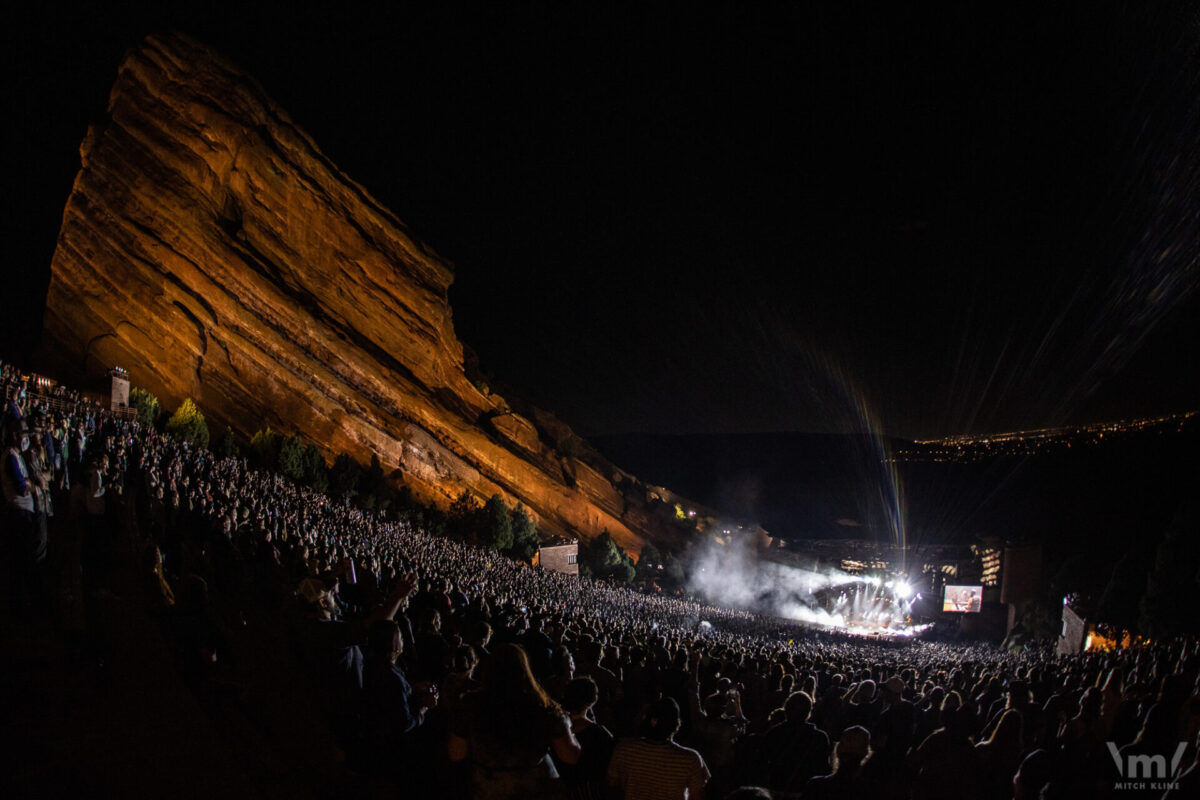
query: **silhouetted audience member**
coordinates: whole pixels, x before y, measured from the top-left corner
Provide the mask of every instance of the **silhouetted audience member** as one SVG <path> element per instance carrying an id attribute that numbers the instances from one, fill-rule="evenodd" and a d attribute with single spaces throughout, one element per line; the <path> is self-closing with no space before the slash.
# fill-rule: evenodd
<path id="1" fill-rule="evenodd" d="M 803 794 L 804 800 L 852 800 L 874 796 L 873 786 L 865 776 L 863 765 L 870 755 L 870 734 L 865 727 L 853 726 L 843 731 L 834 750 L 832 774 L 813 777 L 807 781 Z"/>
<path id="2" fill-rule="evenodd" d="M 464 696 L 457 718 L 452 721 L 448 749 L 451 762 L 469 761 L 472 774 L 470 796 L 476 800 L 510 800 L 547 796 L 557 791 L 559 776 L 549 752 L 567 765 L 579 762 L 581 747 L 572 732 L 568 716 L 546 693 L 532 674 L 527 656 L 518 645 L 507 643 L 496 647 L 484 666 L 481 688 Z"/>
<path id="3" fill-rule="evenodd" d="M 811 777 L 827 774 L 829 769 L 830 741 L 829 735 L 810 721 L 814 699 L 802 692 L 794 692 L 784 703 L 785 720 L 768 730 L 763 738 L 763 755 L 766 765 L 765 786 L 775 791 L 801 792 Z"/>
<path id="4" fill-rule="evenodd" d="M 1049 752 L 1041 749 L 1037 749 L 1028 754 L 1021 763 L 1012 780 L 1012 795 L 1015 800 L 1034 800 L 1042 796 L 1042 792 L 1053 776 L 1053 758 Z"/>
<path id="5" fill-rule="evenodd" d="M 1023 718 L 1021 712 L 1013 707 L 1004 711 L 988 739 L 975 745 L 975 752 L 978 762 L 980 784 L 984 791 L 982 796 L 1004 800 L 1010 792 L 1008 782 L 1020 765 L 1025 750 L 1023 744 Z"/>
<path id="6" fill-rule="evenodd" d="M 611 732 L 592 718 L 591 711 L 598 698 L 598 688 L 591 678 L 584 677 L 572 680 L 566 686 L 563 706 L 570 716 L 571 730 L 583 750 L 579 760 L 575 765 L 563 764 L 561 770 L 567 789 L 567 797 L 577 800 L 602 800 L 605 796 L 605 778 L 615 741 Z"/>
<path id="7" fill-rule="evenodd" d="M 677 744 L 673 739 L 680 727 L 680 708 L 674 699 L 668 697 L 656 701 L 648 710 L 643 735 L 639 738 L 622 739 L 617 743 L 608 767 L 606 780 L 618 800 L 692 800 L 703 797 L 706 786 L 711 776 L 703 758 L 697 751 Z"/>
<path id="8" fill-rule="evenodd" d="M 3 546 L 0 556 L 7 562 L 10 597 L 13 608 L 27 615 L 32 610 L 36 601 L 45 601 L 40 596 L 39 583 L 48 545 L 45 509 L 38 507 L 39 477 L 30 465 L 31 434 L 24 419 L 17 418 L 9 423 L 9 446 L 4 457 L 1 474 L 6 507 Z"/>
<path id="9" fill-rule="evenodd" d="M 368 647 L 364 656 L 362 709 L 370 763 L 374 769 L 399 769 L 412 767 L 404 744 L 406 735 L 425 723 L 426 713 L 437 706 L 439 693 L 437 687 L 426 682 L 411 684 L 397 662 L 403 651 L 403 642 L 399 627 L 393 620 L 373 621 L 368 632 Z"/>

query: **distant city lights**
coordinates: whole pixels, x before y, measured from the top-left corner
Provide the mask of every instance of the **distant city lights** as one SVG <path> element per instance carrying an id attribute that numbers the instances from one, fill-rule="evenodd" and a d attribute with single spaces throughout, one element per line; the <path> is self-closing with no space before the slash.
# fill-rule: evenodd
<path id="1" fill-rule="evenodd" d="M 1071 448 L 1076 444 L 1096 444 L 1121 436 L 1137 433 L 1154 432 L 1159 434 L 1182 431 L 1183 426 L 1198 413 L 1191 411 L 1156 417 L 1060 428 L 1051 428 L 1003 433 L 952 436 L 938 439 L 916 440 L 895 450 L 891 460 L 895 462 L 934 462 L 973 461 L 1000 456 L 1018 456 Z"/>

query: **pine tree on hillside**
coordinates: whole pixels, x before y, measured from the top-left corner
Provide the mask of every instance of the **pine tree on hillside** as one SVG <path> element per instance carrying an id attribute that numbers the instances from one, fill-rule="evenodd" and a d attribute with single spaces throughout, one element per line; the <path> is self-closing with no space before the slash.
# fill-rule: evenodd
<path id="1" fill-rule="evenodd" d="M 162 410 L 157 397 L 144 389 L 135 386 L 129 393 L 129 405 L 136 410 L 139 423 L 145 428 L 150 429 L 155 427 Z"/>
<path id="2" fill-rule="evenodd" d="M 256 432 L 251 438 L 249 448 L 252 461 L 259 469 L 268 470 L 274 470 L 277 466 L 281 440 L 280 435 L 268 426 Z"/>
<path id="3" fill-rule="evenodd" d="M 386 493 L 386 482 L 383 469 L 378 454 L 372 453 L 370 464 L 363 474 L 360 482 L 359 493 L 361 500 L 365 506 L 373 508 L 379 506 Z"/>
<path id="4" fill-rule="evenodd" d="M 328 473 L 324 459 L 318 447 L 311 442 L 304 451 L 303 462 L 303 482 L 318 491 L 325 491 L 329 486 Z"/>
<path id="5" fill-rule="evenodd" d="M 1116 625 L 1127 630 L 1133 630 L 1138 626 L 1139 600 L 1147 584 L 1147 576 L 1151 560 L 1151 554 L 1136 548 L 1126 553 L 1114 566 L 1108 584 L 1101 595 L 1096 608 L 1097 617 L 1101 621 Z"/>
<path id="6" fill-rule="evenodd" d="M 304 445 L 298 436 L 293 435 L 285 438 L 280 446 L 278 458 L 278 470 L 286 477 L 296 482 L 301 482 L 305 471 L 304 454 Z"/>
<path id="7" fill-rule="evenodd" d="M 1146 590 L 1141 602 L 1140 626 L 1143 632 L 1153 638 L 1200 632 L 1200 621 L 1191 606 L 1180 599 L 1194 596 L 1200 588 L 1200 538 L 1194 534 L 1200 521 L 1200 499 L 1194 499 L 1176 515 L 1157 550 L 1146 584 Z"/>
<path id="8" fill-rule="evenodd" d="M 227 426 L 225 431 L 220 440 L 217 442 L 215 450 L 217 455 L 221 458 L 225 459 L 230 458 L 236 458 L 240 456 L 240 449 L 237 444 L 236 439 L 231 427 Z"/>
<path id="9" fill-rule="evenodd" d="M 597 578 L 611 578 L 621 583 L 630 583 L 636 574 L 632 559 L 615 540 L 608 531 L 604 530 L 601 535 L 583 545 L 580 560 L 588 567 L 591 574 Z"/>
<path id="10" fill-rule="evenodd" d="M 476 541 L 483 526 L 483 509 L 467 490 L 463 490 L 450 506 L 445 519 L 446 531 L 450 536 L 465 541 Z"/>
<path id="11" fill-rule="evenodd" d="M 329 481 L 331 489 L 339 496 L 349 498 L 357 494 L 362 475 L 362 467 L 352 456 L 343 452 L 336 457 L 329 473 Z"/>
<path id="12" fill-rule="evenodd" d="M 197 447 L 206 448 L 209 443 L 209 432 L 203 415 L 190 398 L 186 398 L 167 422 L 166 431 L 180 439 L 188 442 Z"/>
<path id="13" fill-rule="evenodd" d="M 479 545 L 500 551 L 509 550 L 513 544 L 513 530 L 508 508 L 499 494 L 494 494 L 483 507 L 483 527 L 480 533 Z"/>
<path id="14" fill-rule="evenodd" d="M 538 548 L 539 542 L 537 529 L 532 519 L 523 506 L 519 505 L 511 512 L 511 527 L 513 543 L 507 554 L 514 559 L 526 562 L 531 561 Z"/>
<path id="15" fill-rule="evenodd" d="M 668 553 L 664 559 L 663 582 L 665 588 L 681 588 L 686 585 L 687 578 L 683 563 L 672 553 Z"/>
<path id="16" fill-rule="evenodd" d="M 653 580 L 659 577 L 659 566 L 663 564 L 663 557 L 657 547 L 648 541 L 643 547 L 636 566 L 636 577 L 640 580 Z"/>

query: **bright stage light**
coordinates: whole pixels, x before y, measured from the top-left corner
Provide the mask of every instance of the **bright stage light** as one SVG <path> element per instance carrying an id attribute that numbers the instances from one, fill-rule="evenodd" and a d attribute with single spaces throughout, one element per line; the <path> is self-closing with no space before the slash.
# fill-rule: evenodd
<path id="1" fill-rule="evenodd" d="M 913 595 L 913 588 L 908 582 L 904 581 L 896 582 L 895 589 L 896 596 L 902 599 L 907 599 Z"/>

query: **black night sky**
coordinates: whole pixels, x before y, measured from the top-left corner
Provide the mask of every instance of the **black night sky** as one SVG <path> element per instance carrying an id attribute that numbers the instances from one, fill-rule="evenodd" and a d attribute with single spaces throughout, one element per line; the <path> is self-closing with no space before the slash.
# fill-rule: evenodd
<path id="1" fill-rule="evenodd" d="M 174 27 L 212 45 L 254 75 L 333 160 L 457 267 L 452 300 L 458 333 L 496 378 L 588 434 L 637 431 L 671 432 L 834 431 L 851 429 L 865 406 L 889 435 L 920 436 L 1103 420 L 1200 408 L 1200 14 L 1190 4 L 1165 2 L 1048 8 L 880 8 L 867 13 L 795 3 L 757 9 L 592 10 L 573 4 L 428 12 L 397 5 L 374 14 L 345 4 L 241 6 L 235 11 L 147 9 L 40 11 L 41 18 L 7 26 L 4 357 L 19 359 L 34 344 L 55 236 L 87 124 L 100 116 L 121 55 L 148 33 Z"/>

